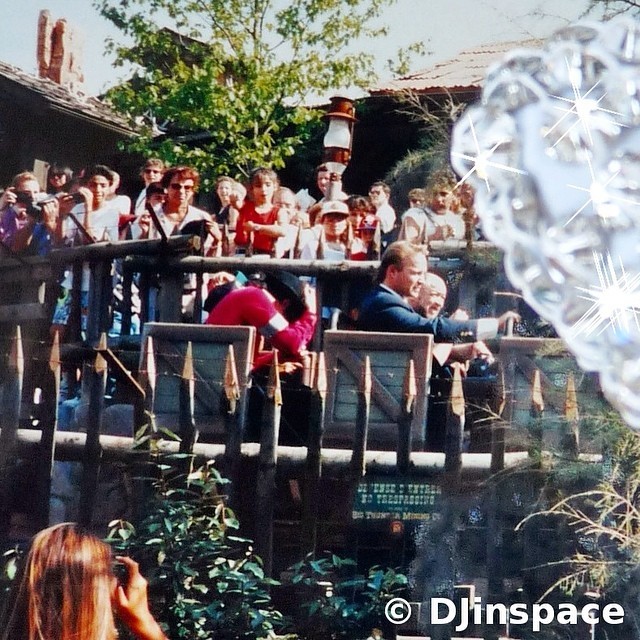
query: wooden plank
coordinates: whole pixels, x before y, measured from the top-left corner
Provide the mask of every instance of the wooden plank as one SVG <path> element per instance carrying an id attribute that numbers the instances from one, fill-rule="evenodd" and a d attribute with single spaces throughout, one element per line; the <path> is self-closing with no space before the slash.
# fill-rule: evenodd
<path id="1" fill-rule="evenodd" d="M 255 512 L 256 527 L 254 533 L 258 555 L 262 558 L 265 575 L 271 576 L 273 565 L 273 519 L 275 508 L 276 486 L 276 468 L 278 460 L 278 441 L 280 424 L 282 400 L 282 393 L 278 368 L 278 359 L 277 350 L 274 350 L 267 388 L 265 409 L 267 416 L 263 423 L 260 438 L 260 447 L 256 487 L 256 505 Z"/>
<path id="2" fill-rule="evenodd" d="M 151 409 L 156 416 L 159 426 L 175 429 L 178 423 L 180 378 L 183 372 L 184 360 L 188 343 L 192 342 L 195 391 L 194 416 L 199 433 L 218 434 L 224 439 L 225 425 L 228 421 L 224 410 L 227 400 L 224 387 L 226 362 L 230 344 L 233 348 L 237 372 L 239 395 L 235 429 L 244 429 L 248 399 L 248 389 L 256 332 L 254 327 L 234 326 L 190 325 L 171 323 L 146 323 L 144 330 L 143 348 L 141 353 L 140 366 L 144 370 L 146 360 L 147 338 L 153 338 L 155 354 L 155 387 Z"/>
<path id="3" fill-rule="evenodd" d="M 425 334 L 413 334 L 330 330 L 325 332 L 324 338 L 328 375 L 326 437 L 333 442 L 346 442 L 354 436 L 353 424 L 356 413 L 356 385 L 364 356 L 369 356 L 373 369 L 371 410 L 369 430 L 373 446 L 395 446 L 397 439 L 397 422 L 403 397 L 403 385 L 406 368 L 412 358 L 415 364 L 416 398 L 411 426 L 411 437 L 418 448 L 422 448 L 425 441 L 427 402 L 431 361 L 432 336 Z"/>
<path id="4" fill-rule="evenodd" d="M 31 321 L 45 320 L 49 318 L 49 313 L 45 305 L 39 302 L 25 303 L 6 305 L 0 306 L 0 323 L 21 323 Z"/>
<path id="5" fill-rule="evenodd" d="M 82 526 L 89 527 L 91 524 L 95 503 L 101 460 L 100 434 L 102 426 L 107 375 L 107 362 L 98 350 L 92 369 L 86 373 L 89 377 L 89 409 L 88 414 L 90 418 L 87 425 L 87 434 L 81 483 L 81 490 L 78 521 Z M 106 334 L 103 334 L 100 339 L 99 349 L 106 349 Z"/>
<path id="6" fill-rule="evenodd" d="M 15 448 L 20 416 L 24 368 L 24 355 L 21 330 L 17 325 L 11 345 L 4 382 L 2 388 L 0 423 L 2 427 L 0 434 L 0 542 L 4 543 L 10 526 L 11 516 L 11 493 L 13 485 L 11 478 L 16 461 Z"/>

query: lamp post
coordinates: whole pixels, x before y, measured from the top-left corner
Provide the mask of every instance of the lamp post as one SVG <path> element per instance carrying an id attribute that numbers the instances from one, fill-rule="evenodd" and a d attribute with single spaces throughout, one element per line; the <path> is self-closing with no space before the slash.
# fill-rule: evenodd
<path id="1" fill-rule="evenodd" d="M 351 155 L 353 131 L 354 124 L 356 120 L 353 100 L 340 96 L 331 97 L 331 103 L 325 116 L 329 123 L 323 142 L 323 152 L 322 161 L 330 173 L 330 185 L 326 197 L 330 200 L 337 199 L 341 177 L 349 162 Z"/>

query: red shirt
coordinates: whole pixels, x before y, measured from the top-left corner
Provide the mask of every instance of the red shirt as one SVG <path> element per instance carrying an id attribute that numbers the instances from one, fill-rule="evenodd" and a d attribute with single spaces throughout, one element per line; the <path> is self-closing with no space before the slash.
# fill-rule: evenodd
<path id="1" fill-rule="evenodd" d="M 279 350 L 282 360 L 295 360 L 307 346 L 313 335 L 316 324 L 316 317 L 307 309 L 297 321 L 289 323 L 276 309 L 269 294 L 262 289 L 252 286 L 248 286 L 230 292 L 213 308 L 206 320 L 206 324 L 224 325 L 228 326 L 235 325 L 254 326 L 271 346 Z M 258 358 L 258 343 L 254 355 L 254 365 L 263 364 Z"/>
<path id="2" fill-rule="evenodd" d="M 245 224 L 250 221 L 262 225 L 270 225 L 277 224 L 279 207 L 275 205 L 265 214 L 257 213 L 253 202 L 246 201 L 240 211 L 236 227 L 235 243 L 239 245 L 248 245 L 250 232 L 245 230 Z M 277 239 L 260 232 L 254 232 L 254 238 L 253 247 L 255 251 L 263 253 L 271 253 Z"/>

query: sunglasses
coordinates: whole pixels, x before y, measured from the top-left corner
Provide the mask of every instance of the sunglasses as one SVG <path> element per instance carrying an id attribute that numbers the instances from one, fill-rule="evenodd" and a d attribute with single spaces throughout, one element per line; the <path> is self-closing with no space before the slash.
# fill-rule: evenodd
<path id="1" fill-rule="evenodd" d="M 193 185 L 183 185 L 179 183 L 172 183 L 168 186 L 173 190 L 174 190 L 178 191 L 183 189 L 188 192 L 195 190 Z"/>

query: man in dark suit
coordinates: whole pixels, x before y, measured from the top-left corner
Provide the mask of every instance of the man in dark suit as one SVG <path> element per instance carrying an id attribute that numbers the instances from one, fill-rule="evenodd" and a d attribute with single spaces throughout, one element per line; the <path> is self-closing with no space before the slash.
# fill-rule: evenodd
<path id="1" fill-rule="evenodd" d="M 512 311 L 508 311 L 498 318 L 485 318 L 474 320 L 451 320 L 439 317 L 429 318 L 422 316 L 411 307 L 406 298 L 418 296 L 427 271 L 427 259 L 422 247 L 405 241 L 391 243 L 383 255 L 378 273 L 378 285 L 365 299 L 361 306 L 358 318 L 358 328 L 369 331 L 382 331 L 433 334 L 435 342 L 473 342 L 495 337 L 498 331 L 504 328 L 510 319 L 519 320 L 518 314 Z"/>

